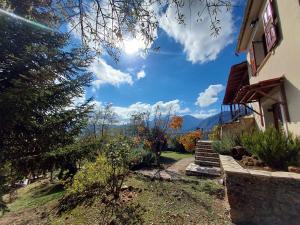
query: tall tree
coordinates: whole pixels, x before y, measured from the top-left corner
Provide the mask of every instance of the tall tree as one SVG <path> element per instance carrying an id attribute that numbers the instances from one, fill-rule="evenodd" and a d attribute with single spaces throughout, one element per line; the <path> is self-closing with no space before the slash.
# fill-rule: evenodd
<path id="1" fill-rule="evenodd" d="M 20 20 L 0 14 L 0 47 L 1 51 L 0 58 L 0 153 L 0 165 L 10 160 L 12 166 L 24 175 L 29 172 L 51 167 L 53 162 L 47 158 L 49 153 L 74 142 L 74 138 L 79 134 L 85 123 L 91 108 L 88 101 L 80 105 L 73 105 L 74 98 L 79 97 L 84 93 L 84 88 L 91 82 L 91 74 L 84 71 L 90 61 L 90 56 L 82 49 L 68 47 L 68 37 L 64 35 L 26 23 Z"/>

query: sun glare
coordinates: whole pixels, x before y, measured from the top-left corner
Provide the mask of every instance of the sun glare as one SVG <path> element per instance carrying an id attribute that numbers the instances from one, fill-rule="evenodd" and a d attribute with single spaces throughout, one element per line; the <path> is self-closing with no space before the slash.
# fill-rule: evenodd
<path id="1" fill-rule="evenodd" d="M 124 51 L 125 53 L 130 55 L 138 53 L 141 48 L 142 50 L 143 44 L 143 42 L 137 39 L 131 39 L 129 40 L 124 40 Z"/>

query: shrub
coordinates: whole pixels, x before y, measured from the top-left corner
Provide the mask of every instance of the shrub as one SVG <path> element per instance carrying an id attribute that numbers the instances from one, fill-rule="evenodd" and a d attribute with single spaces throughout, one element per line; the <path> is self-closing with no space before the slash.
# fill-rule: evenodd
<path id="1" fill-rule="evenodd" d="M 212 146 L 214 150 L 220 154 L 227 155 L 231 155 L 231 149 L 236 145 L 233 137 L 229 136 L 224 136 L 220 141 L 216 141 L 212 143 Z"/>
<path id="2" fill-rule="evenodd" d="M 183 135 L 179 137 L 178 141 L 182 144 L 187 152 L 193 152 L 195 151 L 196 141 L 201 138 L 202 134 L 203 133 L 199 130 L 197 130 Z"/>
<path id="3" fill-rule="evenodd" d="M 99 155 L 96 160 L 95 162 L 86 162 L 82 167 L 75 175 L 73 179 L 72 185 L 68 188 L 68 192 L 71 193 L 79 193 L 84 191 L 92 186 L 96 186 L 100 187 L 104 187 L 107 185 L 109 178 L 109 172 L 110 168 L 107 161 L 106 157 L 103 155 Z"/>
<path id="4" fill-rule="evenodd" d="M 186 153 L 186 151 L 184 147 L 179 141 L 179 137 L 177 136 L 178 137 L 174 137 L 170 138 L 170 139 L 169 143 L 170 142 L 169 146 L 170 146 L 168 150 L 171 151 L 182 153 Z"/>
<path id="5" fill-rule="evenodd" d="M 131 169 L 135 169 L 139 168 L 146 167 L 150 166 L 155 160 L 155 155 L 151 152 L 148 150 L 141 147 L 137 148 L 134 148 L 130 151 L 129 156 L 130 167 Z"/>
<path id="6" fill-rule="evenodd" d="M 132 146 L 130 141 L 125 137 L 121 136 L 115 138 L 108 142 L 108 143 L 105 147 L 105 154 L 109 168 L 107 172 L 109 177 L 108 187 L 109 191 L 113 194 L 114 198 L 114 199 L 118 199 L 125 177 L 128 174 L 130 162 L 129 157 L 131 146 Z"/>
<path id="7" fill-rule="evenodd" d="M 278 131 L 272 127 L 265 130 L 267 131 L 255 131 L 250 134 L 246 134 L 242 135 L 241 140 L 243 146 L 248 149 L 251 153 L 255 155 L 265 162 L 265 163 L 274 168 L 282 169 L 292 164 L 294 165 L 299 163 L 298 159 L 300 151 L 300 141 L 298 137 L 294 138 L 289 132 L 287 136 L 282 130 Z"/>
<path id="8" fill-rule="evenodd" d="M 106 190 L 114 196 L 114 198 L 118 198 L 124 180 L 127 173 L 129 169 L 129 154 L 131 146 L 128 140 L 124 137 L 118 137 L 109 141 L 106 145 L 104 149 L 104 153 L 100 154 L 97 158 L 95 162 L 86 162 L 82 167 L 75 175 L 71 186 L 67 190 L 70 195 L 83 195 L 83 197 L 88 190 L 97 193 L 102 190 Z"/>

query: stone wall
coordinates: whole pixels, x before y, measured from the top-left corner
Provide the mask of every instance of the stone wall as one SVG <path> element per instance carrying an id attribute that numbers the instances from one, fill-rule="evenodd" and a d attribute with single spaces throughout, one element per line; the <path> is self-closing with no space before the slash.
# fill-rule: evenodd
<path id="1" fill-rule="evenodd" d="M 220 157 L 222 167 L 225 177 L 226 191 L 230 207 L 230 212 L 233 223 L 240 224 L 278 225 L 300 225 L 300 174 L 285 172 L 271 172 L 258 170 L 246 169 L 242 168 L 231 156 L 221 156 Z"/>
<path id="2" fill-rule="evenodd" d="M 221 127 L 221 137 L 229 136 L 233 135 L 237 135 L 245 131 L 249 131 L 255 128 L 256 126 L 255 119 L 251 114 L 250 116 L 246 116 L 239 119 L 239 121 L 231 122 L 232 123 L 223 124 Z"/>

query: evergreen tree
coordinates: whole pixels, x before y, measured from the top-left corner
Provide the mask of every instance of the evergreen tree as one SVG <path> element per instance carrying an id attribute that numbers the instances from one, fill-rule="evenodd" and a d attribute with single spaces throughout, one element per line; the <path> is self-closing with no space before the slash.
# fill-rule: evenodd
<path id="1" fill-rule="evenodd" d="M 56 32 L 41 28 L 1 14 L 0 19 L 0 117 L 0 165 L 10 161 L 14 169 L 25 176 L 30 172 L 44 171 L 52 168 L 55 162 L 49 159 L 49 155 L 58 149 L 73 143 L 76 137 L 81 131 L 84 126 L 91 107 L 88 100 L 83 104 L 73 105 L 74 98 L 79 97 L 84 93 L 84 87 L 90 85 L 92 75 L 85 70 L 91 59 L 87 52 L 82 49 L 70 47 L 67 36 Z"/>

